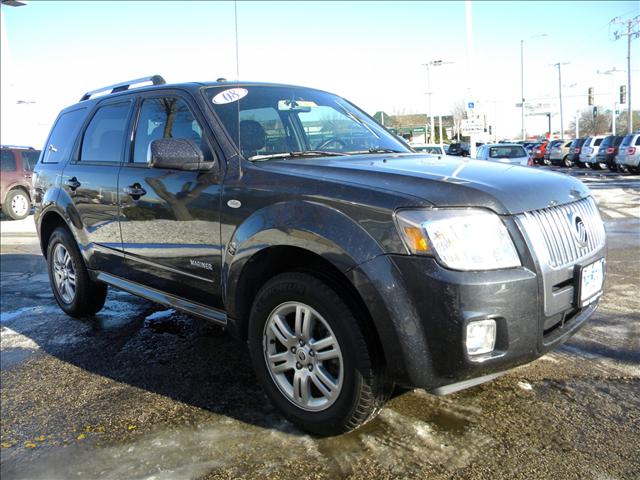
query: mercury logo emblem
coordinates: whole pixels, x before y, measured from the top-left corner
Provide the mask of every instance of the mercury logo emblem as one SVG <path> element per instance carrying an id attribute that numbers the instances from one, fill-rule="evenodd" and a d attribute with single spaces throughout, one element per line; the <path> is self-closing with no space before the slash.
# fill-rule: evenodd
<path id="1" fill-rule="evenodd" d="M 588 235 L 586 226 L 583 220 L 580 216 L 575 214 L 576 213 L 570 212 L 569 219 L 572 224 L 573 230 L 573 235 L 579 246 L 583 247 L 587 245 Z"/>

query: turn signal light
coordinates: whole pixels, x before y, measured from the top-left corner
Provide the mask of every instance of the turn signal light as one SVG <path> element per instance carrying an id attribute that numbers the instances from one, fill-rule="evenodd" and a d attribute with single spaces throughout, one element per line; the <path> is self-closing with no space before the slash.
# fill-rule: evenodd
<path id="1" fill-rule="evenodd" d="M 412 226 L 405 226 L 404 231 L 406 235 L 406 238 L 413 248 L 414 251 L 425 252 L 429 250 L 428 244 L 420 228 Z"/>

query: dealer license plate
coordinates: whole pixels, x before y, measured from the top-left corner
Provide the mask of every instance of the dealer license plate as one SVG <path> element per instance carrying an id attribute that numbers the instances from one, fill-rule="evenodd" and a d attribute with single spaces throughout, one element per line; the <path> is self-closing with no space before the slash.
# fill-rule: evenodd
<path id="1" fill-rule="evenodd" d="M 604 259 L 599 260 L 586 266 L 581 270 L 581 274 L 580 304 L 583 305 L 589 303 L 586 301 L 593 297 L 602 290 L 604 277 L 603 274 Z"/>

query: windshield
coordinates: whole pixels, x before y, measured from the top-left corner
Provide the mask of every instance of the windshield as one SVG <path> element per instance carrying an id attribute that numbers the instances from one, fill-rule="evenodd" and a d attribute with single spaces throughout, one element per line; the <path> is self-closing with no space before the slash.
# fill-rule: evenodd
<path id="1" fill-rule="evenodd" d="M 631 144 L 631 143 L 633 136 L 634 135 L 628 135 L 626 136 L 625 136 L 621 144 L 621 147 L 626 147 Z"/>
<path id="2" fill-rule="evenodd" d="M 523 148 L 520 146 L 498 146 L 489 148 L 489 158 L 515 158 L 526 157 L 527 155 Z"/>
<path id="3" fill-rule="evenodd" d="M 301 87 L 263 86 L 248 85 L 235 88 L 231 86 L 206 88 L 205 93 L 214 110 L 245 158 L 252 160 L 265 160 L 271 158 L 285 158 L 289 156 L 315 156 L 353 154 L 365 154 L 379 152 L 395 152 L 410 153 L 410 150 L 364 113 L 342 98 L 331 94 Z"/>
<path id="4" fill-rule="evenodd" d="M 613 145 L 615 137 L 613 136 L 607 136 L 602 142 L 601 146 L 604 147 L 608 147 L 612 145 Z"/>

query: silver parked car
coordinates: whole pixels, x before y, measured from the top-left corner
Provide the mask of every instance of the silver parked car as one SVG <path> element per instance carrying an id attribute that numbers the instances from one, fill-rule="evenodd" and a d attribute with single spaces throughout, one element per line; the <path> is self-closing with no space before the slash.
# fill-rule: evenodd
<path id="1" fill-rule="evenodd" d="M 640 132 L 637 131 L 629 135 L 625 136 L 619 147 L 618 152 L 615 158 L 615 162 L 619 167 L 626 168 L 633 173 L 640 173 Z"/>
<path id="2" fill-rule="evenodd" d="M 561 143 L 556 145 L 552 147 L 549 153 L 549 159 L 551 164 L 567 166 L 567 158 L 569 154 L 571 142 L 574 140 L 570 139 L 571 140 L 566 140 Z"/>
<path id="3" fill-rule="evenodd" d="M 533 161 L 523 146 L 519 144 L 499 144 L 490 144 L 482 145 L 478 150 L 476 154 L 476 159 L 481 160 L 485 160 L 524 166 L 533 166 Z"/>
<path id="4" fill-rule="evenodd" d="M 599 152 L 600 146 L 602 142 L 606 136 L 602 135 L 598 136 L 592 136 L 588 137 L 583 145 L 579 155 L 579 162 L 583 164 L 588 167 L 593 167 L 593 165 L 596 161 L 596 156 Z"/>

